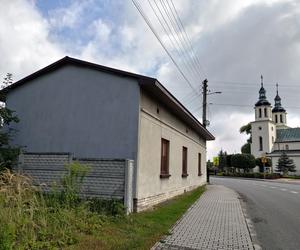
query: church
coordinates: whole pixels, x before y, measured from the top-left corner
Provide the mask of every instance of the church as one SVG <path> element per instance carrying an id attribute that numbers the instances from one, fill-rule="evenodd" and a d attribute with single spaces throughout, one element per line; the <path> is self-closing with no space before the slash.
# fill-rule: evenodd
<path id="1" fill-rule="evenodd" d="M 278 93 L 278 84 L 276 85 L 277 93 L 274 99 L 275 103 L 274 108 L 272 108 L 271 104 L 266 97 L 266 91 L 263 85 L 263 76 L 261 76 L 261 87 L 259 91 L 259 99 L 255 105 L 255 121 L 251 122 L 251 132 L 252 136 L 251 153 L 256 158 L 264 156 L 271 158 L 273 171 L 276 172 L 276 166 L 282 151 L 285 151 L 289 158 L 293 160 L 296 167 L 296 172 L 290 174 L 300 175 L 300 127 L 292 128 L 287 125 L 287 113 L 281 104 L 281 99 Z"/>

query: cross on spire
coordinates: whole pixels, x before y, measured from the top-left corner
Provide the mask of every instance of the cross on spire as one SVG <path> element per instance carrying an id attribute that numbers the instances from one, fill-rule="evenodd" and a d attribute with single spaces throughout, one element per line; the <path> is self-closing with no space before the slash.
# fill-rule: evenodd
<path id="1" fill-rule="evenodd" d="M 276 83 L 276 90 L 278 96 L 278 83 Z"/>
<path id="2" fill-rule="evenodd" d="M 261 87 L 263 87 L 263 75 L 261 75 Z"/>

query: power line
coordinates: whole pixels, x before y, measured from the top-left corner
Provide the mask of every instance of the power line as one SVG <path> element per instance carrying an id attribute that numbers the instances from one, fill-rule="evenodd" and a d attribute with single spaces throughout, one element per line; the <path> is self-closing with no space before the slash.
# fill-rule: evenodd
<path id="1" fill-rule="evenodd" d="M 172 30 L 163 14 L 156 1 L 156 0 L 153 1 L 160 14 L 160 17 L 151 2 L 152 1 L 148 0 L 148 2 L 159 23 L 163 29 L 165 33 L 168 37 L 172 45 L 178 54 L 180 54 L 180 56 L 183 60 L 184 66 L 193 74 L 192 68 L 188 65 L 188 60 L 186 59 L 184 51 L 181 50 L 176 50 L 178 45 L 180 49 L 180 46 L 176 38 L 173 34 Z"/>
<path id="2" fill-rule="evenodd" d="M 180 42 L 180 46 L 183 48 L 181 48 L 184 52 L 185 57 L 187 57 L 189 63 L 194 70 L 194 73 L 197 80 L 197 76 L 198 74 L 201 78 L 201 74 L 197 67 L 194 63 L 193 58 L 190 56 L 189 51 L 184 40 L 183 38 L 182 40 L 182 34 L 180 31 L 180 29 L 175 18 L 175 21 L 172 19 L 176 16 L 172 15 L 171 9 L 164 3 L 167 2 L 168 4 L 168 1 L 159 0 L 165 13 L 174 31 L 175 35 L 175 37 L 177 37 Z"/>
<path id="3" fill-rule="evenodd" d="M 149 19 L 146 16 L 140 5 L 135 1 L 137 0 L 132 0 L 132 1 L 134 5 L 137 9 L 145 21 L 148 26 L 159 42 L 165 51 L 171 59 L 174 64 L 180 73 L 191 88 L 197 93 L 197 90 L 196 90 L 188 79 L 183 72 L 179 66 L 176 61 L 168 50 L 164 43 L 162 41 L 160 37 L 156 31 L 155 30 Z"/>
<path id="4" fill-rule="evenodd" d="M 205 74 L 204 69 L 201 65 L 201 63 L 195 52 L 191 42 L 191 40 L 187 33 L 185 29 L 182 21 L 177 11 L 173 2 L 173 0 L 170 0 L 176 16 L 178 20 L 179 26 L 183 32 L 185 39 L 189 45 L 191 50 L 192 55 L 193 55 L 192 57 L 198 66 L 201 72 L 201 68 L 203 72 L 205 77 L 207 77 L 207 74 Z M 167 3 L 168 4 L 169 4 L 168 0 Z"/>

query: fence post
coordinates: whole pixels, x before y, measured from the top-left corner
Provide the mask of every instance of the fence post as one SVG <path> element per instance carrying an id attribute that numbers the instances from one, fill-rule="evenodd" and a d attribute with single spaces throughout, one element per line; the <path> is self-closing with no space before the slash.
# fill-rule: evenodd
<path id="1" fill-rule="evenodd" d="M 125 186 L 124 191 L 125 189 L 124 196 L 124 204 L 126 211 L 127 214 L 131 213 L 133 210 L 133 174 L 134 162 L 135 161 L 126 159 L 125 162 Z"/>

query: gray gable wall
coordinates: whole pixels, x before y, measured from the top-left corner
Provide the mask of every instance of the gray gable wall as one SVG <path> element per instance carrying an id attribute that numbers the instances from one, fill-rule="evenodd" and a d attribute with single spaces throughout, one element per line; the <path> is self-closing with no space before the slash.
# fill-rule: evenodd
<path id="1" fill-rule="evenodd" d="M 137 80 L 133 78 L 120 76 L 73 65 L 66 65 L 54 71 L 39 77 L 11 91 L 7 96 L 6 104 L 10 109 L 15 110 L 21 122 L 14 126 L 18 131 L 13 142 L 18 145 L 25 146 L 25 150 L 31 152 L 69 152 L 74 153 L 76 157 L 121 158 L 135 159 L 137 148 L 139 101 L 140 90 Z"/>

